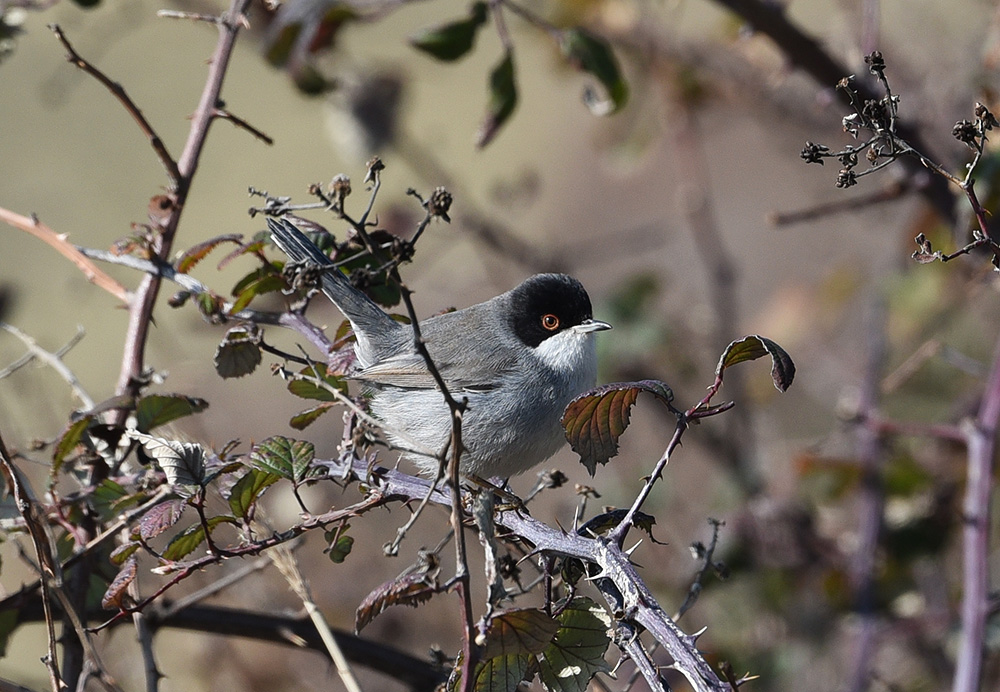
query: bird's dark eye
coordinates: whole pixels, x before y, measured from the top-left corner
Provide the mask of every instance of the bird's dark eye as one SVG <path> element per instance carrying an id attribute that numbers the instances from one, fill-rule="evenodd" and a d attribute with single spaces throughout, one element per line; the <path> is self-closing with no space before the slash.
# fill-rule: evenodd
<path id="1" fill-rule="evenodd" d="M 549 331 L 554 331 L 558 329 L 560 324 L 559 318 L 553 314 L 549 313 L 542 316 L 541 321 L 543 328 Z"/>

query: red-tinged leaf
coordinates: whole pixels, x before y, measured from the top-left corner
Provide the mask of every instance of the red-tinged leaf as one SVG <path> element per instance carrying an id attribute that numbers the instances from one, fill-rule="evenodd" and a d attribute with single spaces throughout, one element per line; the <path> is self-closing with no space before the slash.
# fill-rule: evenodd
<path id="1" fill-rule="evenodd" d="M 507 52 L 502 60 L 495 67 L 491 73 L 489 83 L 490 97 L 485 118 L 476 136 L 476 146 L 481 149 L 490 143 L 513 112 L 517 104 L 518 95 L 515 77 L 515 70 L 512 52 Z"/>
<path id="2" fill-rule="evenodd" d="M 206 256 L 214 249 L 222 243 L 240 243 L 242 239 L 242 234 L 229 234 L 215 237 L 191 247 L 180 256 L 175 264 L 176 270 L 182 273 L 187 273 L 192 269 Z"/>
<path id="3" fill-rule="evenodd" d="M 562 417 L 562 424 L 569 443 L 591 475 L 595 473 L 597 464 L 605 464 L 618 453 L 618 440 L 629 424 L 631 408 L 640 392 L 649 392 L 668 405 L 674 395 L 665 383 L 654 380 L 642 381 L 602 385 L 573 399 L 567 406 Z"/>
<path id="4" fill-rule="evenodd" d="M 321 468 L 312 466 L 315 456 L 315 450 L 313 444 L 306 441 L 294 440 L 281 436 L 273 436 L 263 441 L 254 447 L 250 454 L 250 461 L 252 465 L 258 468 L 278 475 L 297 484 L 310 477 L 323 472 Z"/>
<path id="5" fill-rule="evenodd" d="M 182 559 L 196 549 L 206 539 L 205 526 L 199 522 L 183 531 L 172 539 L 162 554 L 162 558 L 169 561 L 176 561 Z M 206 521 L 209 531 L 213 531 L 220 523 L 235 523 L 234 517 L 223 515 L 209 518 Z"/>
<path id="6" fill-rule="evenodd" d="M 157 394 L 141 397 L 136 406 L 136 427 L 140 432 L 147 433 L 156 428 L 174 420 L 203 411 L 208 407 L 208 402 L 203 399 L 180 394 Z"/>
<path id="7" fill-rule="evenodd" d="M 217 269 L 221 271 L 232 261 L 248 254 L 260 254 L 268 241 L 266 234 L 257 233 L 251 241 L 237 248 L 226 255 L 217 265 Z M 272 264 L 271 273 L 279 271 Z"/>
<path id="8" fill-rule="evenodd" d="M 757 359 L 765 355 L 770 355 L 772 362 L 771 374 L 773 383 L 778 390 L 784 392 L 792 383 L 795 373 L 795 366 L 789 355 L 774 341 L 758 335 L 750 335 L 729 344 L 721 356 L 716 372 L 717 377 L 721 377 L 725 369 L 741 362 Z"/>
<path id="9" fill-rule="evenodd" d="M 359 632 L 387 608 L 396 605 L 404 605 L 414 607 L 430 599 L 439 589 L 436 578 L 431 578 L 424 572 L 414 572 L 381 585 L 370 593 L 359 606 L 356 613 L 355 631 Z"/>
<path id="10" fill-rule="evenodd" d="M 135 579 L 137 572 L 137 560 L 134 556 L 127 559 L 114 579 L 106 591 L 101 601 L 102 607 L 108 610 L 125 610 L 124 602 L 127 595 L 127 589 L 131 582 Z"/>
<path id="11" fill-rule="evenodd" d="M 141 544 L 135 541 L 131 541 L 116 547 L 109 555 L 109 559 L 112 563 L 120 566 L 138 550 L 141 546 Z"/>
<path id="12" fill-rule="evenodd" d="M 334 403 L 322 403 L 315 407 L 303 411 L 290 418 L 289 425 L 295 429 L 302 430 L 309 426 L 329 410 L 335 406 Z"/>
<path id="13" fill-rule="evenodd" d="M 260 363 L 262 359 L 259 330 L 253 325 L 246 325 L 232 328 L 228 331 L 216 351 L 214 357 L 214 362 L 217 373 L 224 378 L 242 377 L 253 372 Z"/>
<path id="14" fill-rule="evenodd" d="M 501 613 L 493 617 L 489 626 L 486 643 L 481 656 L 484 660 L 498 656 L 504 656 L 516 654 L 540 654 L 548 648 L 559 629 L 559 623 L 545 612 L 535 608 L 524 608 Z"/>
<path id="15" fill-rule="evenodd" d="M 268 487 L 281 478 L 276 474 L 256 468 L 252 468 L 234 484 L 228 499 L 229 505 L 234 515 L 238 518 L 242 519 L 247 517 L 259 498 Z"/>
<path id="16" fill-rule="evenodd" d="M 183 500 L 174 499 L 159 503 L 146 512 L 141 519 L 138 526 L 138 534 L 143 540 L 148 541 L 175 525 L 182 515 L 187 505 Z"/>
<path id="17" fill-rule="evenodd" d="M 76 447 L 80 442 L 85 431 L 93 420 L 92 415 L 85 415 L 74 421 L 69 424 L 57 440 L 53 451 L 52 472 L 53 476 L 58 473 L 65 459 Z"/>

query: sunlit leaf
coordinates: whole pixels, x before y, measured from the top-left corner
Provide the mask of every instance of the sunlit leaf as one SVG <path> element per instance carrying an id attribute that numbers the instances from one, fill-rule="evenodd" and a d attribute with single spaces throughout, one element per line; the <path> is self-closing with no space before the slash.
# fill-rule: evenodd
<path id="1" fill-rule="evenodd" d="M 563 692 L 586 692 L 589 682 L 596 673 L 611 670 L 604 657 L 611 640 L 607 633 L 612 622 L 606 611 L 589 598 L 576 598 L 557 617 L 559 628 L 552 643 L 545 651 L 539 663 L 539 677 L 548 689 Z"/>
<path id="2" fill-rule="evenodd" d="M 203 399 L 179 394 L 173 394 L 165 395 L 155 394 L 142 397 L 136 404 L 136 427 L 139 432 L 147 433 L 156 428 L 174 420 L 205 410 L 208 406 L 208 402 Z"/>
<path id="3" fill-rule="evenodd" d="M 297 484 L 301 482 L 308 477 L 321 473 L 322 469 L 312 466 L 315 456 L 315 449 L 312 443 L 305 441 L 294 440 L 280 436 L 273 436 L 256 445 L 250 453 L 250 461 L 255 467 L 278 475 Z"/>
<path id="4" fill-rule="evenodd" d="M 127 588 L 135 578 L 137 573 L 137 560 L 134 556 L 127 559 L 112 582 L 108 587 L 101 601 L 102 607 L 108 610 L 120 610 L 124 609 L 124 600 L 127 594 Z"/>
<path id="5" fill-rule="evenodd" d="M 495 66 L 490 75 L 489 83 L 490 97 L 485 118 L 476 136 L 476 146 L 482 148 L 490 143 L 513 112 L 517 104 L 518 95 L 515 77 L 515 70 L 512 52 L 507 52 L 502 60 Z"/>
<path id="6" fill-rule="evenodd" d="M 430 29 L 425 30 L 410 39 L 410 43 L 416 48 L 429 54 L 442 61 L 454 61 L 464 56 L 472 49 L 478 29 L 487 21 L 487 7 L 485 2 L 474 2 L 468 18 L 446 24 Z"/>
<path id="7" fill-rule="evenodd" d="M 182 486 L 198 486 L 203 483 L 205 476 L 204 451 L 200 444 L 186 443 L 154 437 L 130 429 L 128 436 L 140 441 L 147 452 L 164 472 L 168 481 L 180 494 L 184 493 Z"/>
<path id="8" fill-rule="evenodd" d="M 765 355 L 770 355 L 772 362 L 771 374 L 774 385 L 780 391 L 785 392 L 794 379 L 795 371 L 795 366 L 789 355 L 777 344 L 771 340 L 757 335 L 750 335 L 729 344 L 722 355 L 716 370 L 716 375 L 720 377 L 725 369 L 741 362 L 757 359 Z"/>
<path id="9" fill-rule="evenodd" d="M 605 40 L 581 28 L 572 28 L 562 32 L 560 36 L 560 49 L 568 61 L 578 69 L 590 74 L 598 80 L 607 94 L 607 98 L 600 98 L 591 88 L 584 92 L 584 102 L 594 115 L 607 115 L 615 113 L 627 103 L 629 91 L 628 86 L 622 75 L 614 54 Z"/>
<path id="10" fill-rule="evenodd" d="M 591 475 L 595 473 L 597 464 L 605 464 L 618 453 L 618 440 L 629 424 L 631 408 L 640 392 L 648 392 L 667 404 L 673 399 L 672 390 L 664 383 L 653 379 L 634 382 L 618 383 L 603 385 L 578 396 L 567 405 L 562 418 L 562 425 L 569 443 Z"/>
<path id="11" fill-rule="evenodd" d="M 241 519 L 246 518 L 265 489 L 280 479 L 278 474 L 256 468 L 252 468 L 234 484 L 228 499 L 229 505 L 234 515 Z"/>
<path id="12" fill-rule="evenodd" d="M 242 377 L 253 372 L 263 359 L 259 345 L 260 341 L 259 331 L 255 328 L 248 326 L 240 326 L 229 329 L 215 352 L 214 362 L 217 373 L 224 378 Z"/>

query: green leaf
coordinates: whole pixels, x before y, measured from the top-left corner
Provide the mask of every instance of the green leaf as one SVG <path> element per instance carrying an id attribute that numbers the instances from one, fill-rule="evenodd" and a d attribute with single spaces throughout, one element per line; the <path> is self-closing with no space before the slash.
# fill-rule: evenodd
<path id="1" fill-rule="evenodd" d="M 138 401 L 136 408 L 137 428 L 139 432 L 147 433 L 156 428 L 174 420 L 205 410 L 208 406 L 208 402 L 203 399 L 178 394 L 170 395 L 151 395 L 143 397 Z"/>
<path id="2" fill-rule="evenodd" d="M 589 682 L 596 673 L 609 671 L 610 667 L 603 658 L 611 641 L 607 633 L 612 621 L 606 611 L 589 598 L 576 598 L 558 616 L 559 628 L 552 643 L 545 651 L 539 665 L 539 677 L 548 689 L 563 692 L 586 692 Z"/>
<path id="3" fill-rule="evenodd" d="M 253 372 L 262 360 L 259 331 L 253 326 L 240 326 L 229 329 L 215 352 L 214 362 L 217 373 L 224 378 L 242 377 Z"/>
<path id="4" fill-rule="evenodd" d="M 244 277 L 233 290 L 233 294 L 236 298 L 229 311 L 230 315 L 235 315 L 248 306 L 252 299 L 259 295 L 279 291 L 285 287 L 285 280 L 269 266 L 260 268 Z"/>
<path id="5" fill-rule="evenodd" d="M 196 443 L 184 443 L 151 436 L 130 429 L 126 435 L 141 442 L 146 450 L 165 474 L 168 482 L 175 487 L 175 491 L 184 496 L 190 496 L 190 491 L 185 494 L 184 487 L 203 485 L 205 476 L 204 449 Z"/>
<path id="6" fill-rule="evenodd" d="M 603 385 L 576 397 L 567 405 L 562 418 L 562 423 L 568 442 L 593 477 L 597 464 L 605 464 L 618 453 L 618 440 L 629 424 L 631 408 L 640 392 L 648 392 L 668 405 L 674 396 L 668 385 L 656 380 L 644 380 L 635 382 L 617 383 Z"/>
<path id="7" fill-rule="evenodd" d="M 295 429 L 302 430 L 307 427 L 333 407 L 332 403 L 327 402 L 303 411 L 290 418 L 289 425 Z"/>
<path id="8" fill-rule="evenodd" d="M 489 82 L 490 98 L 485 118 L 476 137 L 476 146 L 480 148 L 484 147 L 490 143 L 515 109 L 518 98 L 513 57 L 513 53 L 509 50 L 491 73 Z"/>
<path id="9" fill-rule="evenodd" d="M 325 532 L 324 536 L 329 545 L 325 551 L 332 562 L 338 564 L 343 563 L 347 556 L 351 552 L 354 542 L 354 537 L 345 534 L 350 525 L 347 525 Z"/>
<path id="10" fill-rule="evenodd" d="M 288 383 L 287 387 L 290 392 L 302 398 L 328 402 L 334 402 L 338 400 L 333 393 L 313 382 L 300 379 L 293 379 Z M 348 386 L 344 377 L 337 374 L 331 374 L 326 365 L 318 363 L 312 366 L 308 366 L 300 371 L 300 375 L 311 378 L 318 379 L 326 383 L 331 387 L 346 395 L 348 391 Z"/>
<path id="11" fill-rule="evenodd" d="M 135 497 L 120 484 L 110 479 L 104 479 L 94 488 L 93 499 L 94 508 L 104 517 L 109 517 L 118 513 L 121 505 L 129 502 Z"/>
<path id="12" fill-rule="evenodd" d="M 85 415 L 75 421 L 71 422 L 59 437 L 55 445 L 53 452 L 53 463 L 52 474 L 55 475 L 59 470 L 67 455 L 71 453 L 81 441 L 83 434 L 89 426 L 93 419 L 92 415 Z"/>
<path id="13" fill-rule="evenodd" d="M 266 488 L 281 479 L 278 474 L 256 468 L 252 468 L 233 485 L 228 501 L 230 507 L 235 517 L 242 519 L 246 518 L 253 507 Z"/>
<path id="14" fill-rule="evenodd" d="M 716 370 L 716 376 L 721 378 L 725 369 L 739 363 L 756 359 L 769 354 L 772 360 L 772 381 L 778 390 L 784 392 L 792 383 L 795 373 L 795 366 L 789 355 L 777 344 L 771 340 L 758 335 L 751 335 L 730 343 L 722 354 Z"/>
<path id="15" fill-rule="evenodd" d="M 166 560 L 171 561 L 180 560 L 196 549 L 206 539 L 205 525 L 198 523 L 183 531 L 172 539 L 160 557 Z M 226 515 L 209 517 L 206 521 L 209 531 L 214 530 L 220 523 L 235 523 L 234 517 Z"/>
<path id="16" fill-rule="evenodd" d="M 472 6 L 469 18 L 442 25 L 432 29 L 427 29 L 410 39 L 411 45 L 442 61 L 454 61 L 464 56 L 472 49 L 478 29 L 487 21 L 487 7 L 485 2 L 475 2 Z"/>
<path id="17" fill-rule="evenodd" d="M 565 58 L 576 68 L 592 75 L 600 82 L 607 94 L 608 99 L 602 99 L 589 87 L 584 93 L 584 102 L 594 115 L 610 115 L 621 109 L 627 103 L 629 91 L 628 86 L 623 78 L 615 56 L 606 41 L 581 28 L 572 28 L 562 32 L 559 39 L 560 48 Z"/>
<path id="18" fill-rule="evenodd" d="M 309 477 L 321 473 L 322 469 L 312 466 L 316 450 L 311 442 L 294 440 L 280 436 L 274 436 L 267 439 L 255 446 L 250 454 L 250 462 L 259 469 L 276 474 L 297 484 Z"/>
<path id="19" fill-rule="evenodd" d="M 112 563 L 120 566 L 140 548 L 141 548 L 141 544 L 136 541 L 131 541 L 116 547 L 110 554 L 109 559 Z"/>
<path id="20" fill-rule="evenodd" d="M 515 692 L 520 684 L 526 677 L 534 657 L 528 654 L 511 654 L 492 657 L 480 662 L 475 673 L 474 692 Z"/>

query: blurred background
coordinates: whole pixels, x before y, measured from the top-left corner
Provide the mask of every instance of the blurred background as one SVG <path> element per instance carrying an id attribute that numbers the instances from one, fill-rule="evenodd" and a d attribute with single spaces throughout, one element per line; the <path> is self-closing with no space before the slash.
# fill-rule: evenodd
<path id="1" fill-rule="evenodd" d="M 763 334 L 786 348 L 798 367 L 788 393 L 775 392 L 764 360 L 734 370 L 719 396 L 737 401 L 736 409 L 690 430 L 646 509 L 657 518 L 654 536 L 633 555 L 667 612 L 680 606 L 700 565 L 688 545 L 712 538 L 709 517 L 725 521 L 716 558 L 727 562 L 728 579 L 707 575 L 701 600 L 680 622 L 687 632 L 709 627 L 699 644 L 711 661 L 760 675 L 752 690 L 934 690 L 949 685 L 956 640 L 964 448 L 925 433 L 973 415 L 1000 325 L 1000 296 L 989 259 L 974 255 L 945 265 L 913 263 L 914 236 L 921 231 L 946 251 L 968 242 L 968 210 L 935 208 L 918 189 L 928 177 L 898 164 L 846 191 L 835 187 L 837 165 L 808 166 L 798 156 L 807 139 L 838 149 L 851 141 L 840 125 L 847 112 L 830 83 L 818 83 L 768 37 L 715 1 L 600 0 L 535 3 L 529 8 L 557 26 L 583 25 L 610 41 L 630 88 L 630 101 L 615 115 L 595 118 L 581 100 L 594 78 L 568 67 L 546 31 L 506 12 L 517 68 L 518 108 L 487 147 L 474 144 L 489 101 L 487 77 L 503 51 L 493 25 L 482 27 L 472 54 L 455 63 L 440 63 L 407 43 L 418 31 L 469 15 L 464 1 L 387 4 L 375 21 L 348 23 L 311 65 L 332 87 L 312 96 L 297 88 L 295 69 L 271 67 L 262 55 L 275 43 L 272 15 L 254 4 L 222 91 L 228 109 L 274 139 L 270 146 L 222 120 L 214 123 L 179 230 L 178 250 L 227 232 L 253 235 L 265 223 L 248 215 L 250 187 L 306 203 L 308 186 L 346 173 L 355 184 L 347 208 L 365 209 L 365 162 L 375 153 L 386 163 L 376 209 L 380 225 L 405 237 L 424 213 L 406 189 L 425 194 L 442 184 L 454 195 L 450 224 L 433 223 L 403 273 L 422 315 L 487 299 L 539 270 L 558 269 L 579 277 L 595 301 L 595 316 L 616 326 L 601 338 L 602 382 L 655 377 L 669 383 L 684 408 L 701 399 L 725 344 L 746 334 Z M 105 249 L 146 221 L 148 199 L 166 189 L 166 178 L 141 131 L 101 85 L 66 62 L 64 50 L 45 24 L 59 23 L 78 52 L 124 86 L 176 157 L 182 148 L 216 39 L 211 25 L 156 17 L 159 8 L 220 13 L 216 3 L 103 2 L 89 9 L 68 1 L 26 11 L 0 0 L 9 33 L 0 67 L 0 207 L 37 218 L 80 245 Z M 787 3 L 783 14 L 849 73 L 866 79 L 865 53 L 881 50 L 902 117 L 941 165 L 959 173 L 971 154 L 950 132 L 979 102 L 996 105 L 1000 12 L 984 0 L 844 0 L 834 3 L 802 1 Z M 177 424 L 177 434 L 215 446 L 281 434 L 311 439 L 320 455 L 335 456 L 340 434 L 334 415 L 299 434 L 286 421 L 304 406 L 263 368 L 239 381 L 218 378 L 211 360 L 225 328 L 207 324 L 194 308 L 170 309 L 159 305 L 147 362 L 167 377 L 158 390 L 205 398 L 210 408 Z M 54 352 L 82 328 L 86 335 L 63 359 L 95 400 L 113 394 L 128 314 L 52 249 L 22 231 L 0 227 L 2 318 Z M 165 630 L 157 636 L 164 690 L 340 689 L 340 682 L 320 655 L 246 640 Z M 407 513 L 395 512 L 354 522 L 355 550 L 341 566 L 329 563 L 316 536 L 298 549 L 317 601 L 332 625 L 350 630 L 357 605 L 372 588 L 396 575 L 447 531 L 443 512 L 430 512 L 394 559 L 380 553 Z M 591 479 L 567 449 L 551 461 L 572 483 L 541 495 L 531 514 L 567 526 L 579 501 L 573 483 L 592 485 L 601 496 L 587 507 L 627 506 L 666 445 L 674 422 L 656 402 L 640 399 L 618 457 Z M 6 443 L 27 453 L 32 440 L 54 438 L 80 403 L 52 370 L 30 366 L 0 380 L 0 423 Z M 397 608 L 384 613 L 364 633 L 423 657 L 433 644 L 453 655 L 459 638 L 456 600 L 442 595 L 417 611 Z M 3 677 L 39 689 L 45 686 L 42 626 L 19 628 L 0 662 Z M 269 567 L 215 598 L 216 603 L 280 611 L 300 604 Z M 106 665 L 127 690 L 139 687 L 143 677 L 133 633 L 124 628 L 98 637 Z M 222 252 L 197 266 L 194 275 L 223 294 L 251 267 L 238 261 L 218 270 Z M 10 592 L 32 577 L 9 542 L 2 546 L 2 587 Z M 979 198 L 995 210 L 997 160 L 990 151 L 980 167 Z M 862 401 L 886 424 L 874 450 L 856 416 Z M 298 520 L 298 506 L 275 492 L 269 521 L 281 528 Z M 25 345 L 0 331 L 0 369 L 20 358 Z M 988 642 L 985 690 L 1000 682 L 995 628 Z M 321 487 L 309 498 L 317 510 L 355 500 Z M 180 588 L 189 591 L 219 578 L 229 565 L 196 576 Z M 314 319 L 335 326 L 341 320 L 332 307 L 314 305 Z M 361 669 L 367 689 L 396 689 L 384 677 Z M 44 487 L 46 453 L 24 471 Z M 140 278 L 127 268 L 105 268 L 129 288 Z M 291 350 L 301 339 L 271 329 L 267 337 Z M 872 583 L 862 594 L 857 570 L 870 561 Z M 521 494 L 535 483 L 531 472 L 512 482 Z M 139 588 L 151 593 L 160 578 L 144 573 Z M 631 668 L 608 686 L 620 690 Z M 336 234 L 334 219 L 315 215 Z"/>

